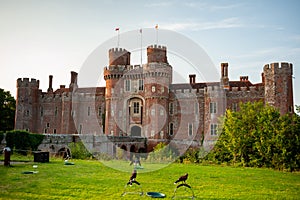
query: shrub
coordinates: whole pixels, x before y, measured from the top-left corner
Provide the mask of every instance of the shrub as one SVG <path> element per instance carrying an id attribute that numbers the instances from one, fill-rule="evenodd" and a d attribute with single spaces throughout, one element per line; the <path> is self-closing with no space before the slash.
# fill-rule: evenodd
<path id="1" fill-rule="evenodd" d="M 82 142 L 78 142 L 74 143 L 74 142 L 68 145 L 71 151 L 71 154 L 72 158 L 79 159 L 86 159 L 91 157 L 92 155 L 86 148 Z"/>

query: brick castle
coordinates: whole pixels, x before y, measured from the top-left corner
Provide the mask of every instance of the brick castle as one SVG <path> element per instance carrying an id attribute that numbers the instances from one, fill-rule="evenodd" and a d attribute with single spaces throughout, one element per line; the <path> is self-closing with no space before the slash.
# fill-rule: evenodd
<path id="1" fill-rule="evenodd" d="M 198 146 L 203 142 L 208 144 L 217 138 L 218 118 L 223 115 L 226 109 L 239 110 L 239 102 L 247 102 L 262 101 L 278 108 L 281 114 L 293 112 L 293 89 L 292 80 L 293 66 L 289 63 L 273 63 L 264 65 L 260 83 L 251 83 L 247 76 L 241 76 L 239 81 L 231 81 L 228 77 L 228 63 L 221 63 L 221 76 L 219 82 L 196 82 L 196 75 L 189 75 L 189 83 L 172 84 L 172 66 L 168 63 L 166 47 L 157 45 L 147 46 L 147 63 L 142 65 L 130 65 L 130 52 L 121 48 L 113 48 L 109 50 L 109 64 L 104 69 L 104 78 L 106 82 L 106 87 L 100 87 L 80 88 L 77 84 L 77 72 L 71 72 L 71 80 L 68 88 L 62 85 L 56 91 L 52 87 L 53 76 L 49 75 L 49 86 L 46 93 L 39 89 L 39 81 L 35 79 L 21 78 L 17 79 L 17 94 L 15 128 L 29 131 L 34 133 L 53 134 L 77 134 L 106 135 L 115 140 L 122 149 L 132 148 L 121 144 L 124 139 L 145 138 L 146 144 L 141 148 L 149 152 L 158 142 L 168 143 L 172 141 L 179 144 L 188 144 L 194 146 Z M 131 151 L 138 151 L 138 149 L 131 149 Z"/>

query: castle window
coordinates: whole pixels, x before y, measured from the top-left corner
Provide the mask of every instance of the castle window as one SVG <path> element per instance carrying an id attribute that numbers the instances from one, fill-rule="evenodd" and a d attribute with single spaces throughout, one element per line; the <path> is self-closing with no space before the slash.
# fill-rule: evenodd
<path id="1" fill-rule="evenodd" d="M 210 113 L 217 113 L 217 106 L 216 102 L 210 102 Z"/>
<path id="2" fill-rule="evenodd" d="M 53 134 L 56 134 L 56 129 L 53 129 Z"/>
<path id="3" fill-rule="evenodd" d="M 144 80 L 143 79 L 139 79 L 139 80 L 138 84 L 139 82 L 138 89 L 141 91 L 145 90 L 144 89 Z"/>
<path id="4" fill-rule="evenodd" d="M 55 108 L 55 118 L 57 116 L 58 112 L 58 108 L 56 106 Z"/>
<path id="5" fill-rule="evenodd" d="M 195 102 L 195 114 L 198 115 L 199 113 L 199 106 L 198 102 Z"/>
<path id="6" fill-rule="evenodd" d="M 173 123 L 170 123 L 169 126 L 169 134 L 171 137 L 174 133 L 174 127 Z"/>
<path id="7" fill-rule="evenodd" d="M 164 131 L 160 131 L 160 138 L 163 138 L 164 134 Z"/>
<path id="8" fill-rule="evenodd" d="M 171 116 L 174 112 L 174 110 L 173 103 L 169 103 L 169 113 Z"/>
<path id="9" fill-rule="evenodd" d="M 29 110 L 26 110 L 25 112 L 25 116 L 29 116 L 29 112 L 30 114 Z"/>
<path id="10" fill-rule="evenodd" d="M 154 137 L 155 133 L 154 130 L 151 130 L 151 137 Z"/>
<path id="11" fill-rule="evenodd" d="M 151 110 L 151 115 L 154 116 L 155 114 L 155 109 L 153 107 Z"/>
<path id="12" fill-rule="evenodd" d="M 90 115 L 90 107 L 88 107 L 88 113 L 87 113 L 89 117 Z"/>
<path id="13" fill-rule="evenodd" d="M 125 80 L 125 91 L 128 91 L 126 92 L 130 91 L 130 90 L 131 86 L 130 88 L 131 81 L 129 80 Z"/>
<path id="14" fill-rule="evenodd" d="M 47 123 L 46 126 L 48 129 L 50 127 L 50 123 Z"/>
<path id="15" fill-rule="evenodd" d="M 188 123 L 188 135 L 191 136 L 193 135 L 193 124 L 192 123 Z"/>
<path id="16" fill-rule="evenodd" d="M 210 129 L 210 133 L 212 136 L 216 136 L 217 134 L 217 124 L 211 124 Z"/>
<path id="17" fill-rule="evenodd" d="M 78 130 L 78 134 L 82 134 L 82 124 L 80 124 Z"/>
<path id="18" fill-rule="evenodd" d="M 236 112 L 237 110 L 237 103 L 232 103 L 232 111 Z"/>
<path id="19" fill-rule="evenodd" d="M 151 89 L 153 93 L 154 92 L 156 91 L 156 87 L 154 86 L 153 85 Z"/>
<path id="20" fill-rule="evenodd" d="M 47 133 L 47 128 L 45 128 L 44 131 L 44 133 Z"/>
<path id="21" fill-rule="evenodd" d="M 133 102 L 134 107 L 133 105 L 134 111 L 133 109 L 134 113 L 133 111 L 134 114 L 139 114 L 140 110 L 139 112 L 140 108 L 139 102 Z"/>
<path id="22" fill-rule="evenodd" d="M 160 115 L 163 116 L 164 114 L 164 109 L 160 109 Z"/>
<path id="23" fill-rule="evenodd" d="M 100 106 L 98 109 L 98 116 L 101 117 L 102 111 Z"/>

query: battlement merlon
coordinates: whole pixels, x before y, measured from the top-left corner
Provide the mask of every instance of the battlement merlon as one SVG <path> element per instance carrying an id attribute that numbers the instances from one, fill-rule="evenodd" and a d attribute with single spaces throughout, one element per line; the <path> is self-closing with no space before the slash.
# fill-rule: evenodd
<path id="1" fill-rule="evenodd" d="M 292 63 L 282 62 L 281 63 L 275 62 L 277 63 L 266 64 L 264 67 L 264 72 L 268 72 L 272 71 L 273 73 L 278 72 L 276 73 L 284 71 L 290 73 L 290 75 L 293 75 L 293 65 Z"/>
<path id="2" fill-rule="evenodd" d="M 29 87 L 38 89 L 39 87 L 39 80 L 37 80 L 33 78 L 32 77 L 30 81 L 29 78 L 18 78 L 17 81 L 17 88 L 20 87 Z"/>

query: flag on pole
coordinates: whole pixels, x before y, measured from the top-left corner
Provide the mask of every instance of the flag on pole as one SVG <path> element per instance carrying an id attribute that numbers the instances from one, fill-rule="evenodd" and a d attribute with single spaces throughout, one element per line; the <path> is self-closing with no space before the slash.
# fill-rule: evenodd
<path id="1" fill-rule="evenodd" d="M 155 29 L 158 29 L 158 24 L 156 24 Z"/>
<path id="2" fill-rule="evenodd" d="M 116 29 L 115 27 L 115 31 L 119 31 L 119 30 L 118 26 Z"/>
<path id="3" fill-rule="evenodd" d="M 141 29 L 139 31 L 142 35 L 142 29 Z"/>

